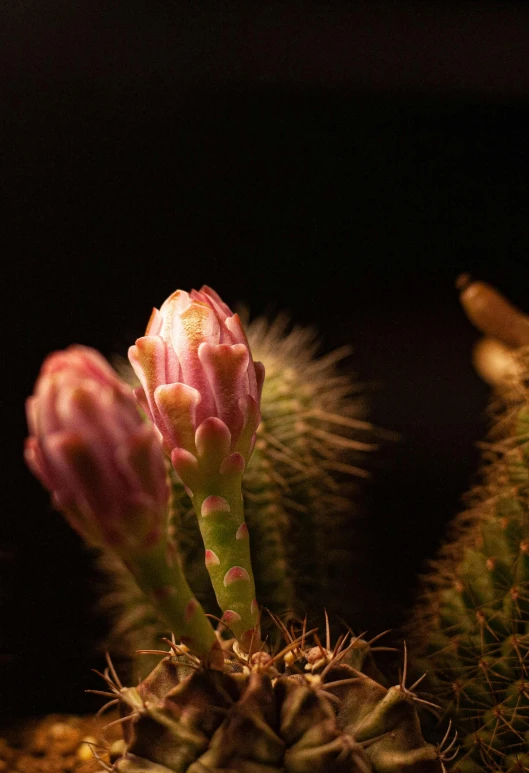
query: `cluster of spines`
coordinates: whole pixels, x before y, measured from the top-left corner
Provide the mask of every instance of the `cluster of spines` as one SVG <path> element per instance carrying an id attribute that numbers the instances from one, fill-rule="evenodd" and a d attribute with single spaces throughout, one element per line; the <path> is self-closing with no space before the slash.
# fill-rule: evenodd
<path id="1" fill-rule="evenodd" d="M 510 772 L 529 770 L 529 416 L 527 382 L 522 378 L 512 382 L 510 392 L 503 392 L 500 416 L 496 405 L 496 426 L 486 449 L 487 464 L 483 484 L 473 493 L 471 506 L 456 522 L 453 537 L 443 550 L 426 579 L 425 591 L 410 630 L 416 643 L 420 668 L 430 671 L 430 688 L 451 717 L 460 734 L 461 752 L 453 770 L 459 773 Z M 529 373 L 529 352 L 525 348 L 516 355 L 520 374 Z"/>
<path id="2" fill-rule="evenodd" d="M 280 623 L 287 643 L 273 656 L 262 650 L 247 658 L 226 644 L 224 672 L 203 670 L 197 658 L 168 638 L 169 651 L 157 650 L 150 653 L 164 658 L 138 688 L 124 688 L 110 662 L 103 676 L 107 684 L 108 707 L 119 705 L 126 742 L 113 766 L 102 763 L 104 769 L 122 773 L 200 773 L 231 770 L 243 773 L 392 773 L 444 773 L 453 751 L 454 739 L 449 732 L 437 747 L 423 741 L 415 707 L 423 702 L 414 692 L 416 685 L 406 688 L 406 665 L 399 684 L 388 688 L 378 681 L 379 673 L 373 659 L 377 637 L 370 642 L 346 633 L 331 648 L 329 626 L 323 645 L 314 630 L 308 632 L 304 624 L 300 636 Z"/>

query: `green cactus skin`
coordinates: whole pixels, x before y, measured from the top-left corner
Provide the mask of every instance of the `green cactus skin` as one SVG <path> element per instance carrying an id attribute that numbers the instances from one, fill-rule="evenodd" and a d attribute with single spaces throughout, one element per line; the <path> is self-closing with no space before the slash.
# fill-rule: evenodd
<path id="1" fill-rule="evenodd" d="M 517 354 L 518 374 L 508 394 L 503 394 L 500 406 L 496 405 L 497 422 L 487 447 L 484 483 L 474 494 L 470 509 L 456 520 L 453 539 L 443 550 L 431 573 L 425 579 L 424 593 L 410 628 L 414 634 L 417 667 L 429 672 L 429 689 L 450 717 L 459 734 L 460 752 L 452 769 L 456 773 L 510 772 L 529 770 L 529 418 L 527 379 L 529 368 L 529 349 L 524 348 Z"/>
<path id="2" fill-rule="evenodd" d="M 193 507 L 198 519 L 205 549 L 205 562 L 218 603 L 223 612 L 222 616 L 245 651 L 252 647 L 260 648 L 259 612 L 255 594 L 255 587 L 251 562 L 249 532 L 244 519 L 244 505 L 242 491 L 242 480 L 246 464 L 244 456 L 238 452 L 230 453 L 230 435 L 225 425 L 212 418 L 205 421 L 196 432 L 196 458 L 185 452 L 184 463 L 180 459 L 176 465 L 173 451 L 173 464 L 193 503 Z M 254 420 L 253 429 L 258 421 Z"/>
<path id="3" fill-rule="evenodd" d="M 124 688 L 106 675 L 113 699 L 118 698 L 123 720 L 126 749 L 114 763 L 113 773 L 443 773 L 443 752 L 422 738 L 416 710 L 417 697 L 402 684 L 387 688 L 372 678 L 374 669 L 369 644 L 358 638 L 349 643 L 343 636 L 333 651 L 319 644 L 306 649 L 304 636 L 293 640 L 274 658 L 260 651 L 248 662 L 227 650 L 224 672 L 203 670 L 190 654 L 183 654 L 176 645 L 137 688 Z"/>
<path id="4" fill-rule="evenodd" d="M 361 579 L 366 553 L 357 532 L 353 549 L 351 523 L 359 512 L 358 496 L 361 481 L 368 475 L 361 466 L 374 446 L 375 429 L 361 418 L 365 414 L 361 388 L 339 372 L 336 364 L 350 353 L 346 347 L 318 359 L 318 339 L 313 329 L 296 327 L 288 332 L 288 318 L 281 316 L 271 323 L 261 318 L 246 327 L 254 358 L 263 362 L 266 372 L 261 406 L 262 418 L 255 449 L 243 479 L 245 517 L 250 535 L 251 557 L 259 604 L 284 618 L 304 616 L 306 610 L 328 610 L 334 620 L 340 618 L 360 625 L 362 618 L 360 593 L 344 593 L 351 586 L 352 571 Z M 98 559 L 104 576 L 108 577 L 102 603 L 115 622 L 110 642 L 111 651 L 128 653 L 138 648 L 156 648 L 159 637 L 169 631 L 126 572 L 107 554 Z M 220 617 L 220 613 L 204 562 L 204 546 L 191 500 L 171 470 L 172 480 L 171 531 L 187 580 L 203 607 Z M 143 658 L 139 667 L 143 674 L 154 665 Z M 120 366 L 121 375 L 130 380 L 130 370 Z"/>

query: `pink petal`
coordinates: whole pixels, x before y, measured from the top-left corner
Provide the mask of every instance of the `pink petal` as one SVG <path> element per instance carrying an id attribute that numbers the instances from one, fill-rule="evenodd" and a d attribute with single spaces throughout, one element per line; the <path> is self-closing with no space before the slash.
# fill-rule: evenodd
<path id="1" fill-rule="evenodd" d="M 54 482 L 53 488 L 64 496 L 68 496 L 78 502 L 82 500 L 86 501 L 91 511 L 100 512 L 110 515 L 113 508 L 112 497 L 119 498 L 119 489 L 112 494 L 112 480 L 111 471 L 102 466 L 97 457 L 81 438 L 71 433 L 57 433 L 46 438 L 43 444 L 43 451 L 53 472 Z"/>
<path id="2" fill-rule="evenodd" d="M 143 387 L 135 387 L 133 391 L 135 399 L 138 405 L 143 411 L 145 414 L 146 420 L 153 430 L 157 438 L 158 438 L 162 444 L 164 441 L 163 437 L 158 427 L 152 423 L 152 415 Z"/>
<path id="3" fill-rule="evenodd" d="M 235 342 L 244 344 L 247 347 L 250 354 L 250 361 L 248 369 L 249 392 L 254 399 L 260 401 L 260 395 L 257 383 L 255 370 L 251 361 L 251 355 L 249 346 L 244 329 L 239 316 L 236 314 L 226 320 L 226 326 L 229 330 L 235 341 Z"/>
<path id="4" fill-rule="evenodd" d="M 72 345 L 63 351 L 55 352 L 46 359 L 41 371 L 41 375 L 51 375 L 64 374 L 69 378 L 80 379 L 91 378 L 100 383 L 114 386 L 119 385 L 124 386 L 118 379 L 115 372 L 104 358 L 96 350 L 80 345 Z"/>
<path id="5" fill-rule="evenodd" d="M 238 406 L 239 399 L 248 392 L 248 375 L 249 353 L 247 348 L 242 344 L 231 345 L 225 344 L 212 345 L 204 342 L 199 349 L 199 357 L 210 384 L 214 397 L 217 416 L 227 424 L 232 436 L 232 444 L 237 440 L 242 424 L 242 419 Z"/>
<path id="6" fill-rule="evenodd" d="M 198 423 L 215 413 L 215 405 L 209 384 L 199 359 L 198 352 L 200 345 L 205 341 L 217 343 L 220 337 L 220 329 L 218 321 L 214 313 L 210 307 L 198 302 L 193 301 L 185 311 L 178 315 L 174 315 L 170 341 L 181 366 L 181 380 L 199 391 L 202 398 L 197 417 Z"/>
<path id="7" fill-rule="evenodd" d="M 188 451 L 182 448 L 175 448 L 171 453 L 171 462 L 182 483 L 190 490 L 189 495 L 191 499 L 196 490 L 200 479 L 199 466 L 196 457 Z"/>
<path id="8" fill-rule="evenodd" d="M 25 440 L 24 451 L 24 458 L 26 463 L 35 476 L 39 479 L 48 490 L 53 489 L 53 478 L 49 470 L 44 457 L 38 440 L 34 437 L 30 437 Z"/>
<path id="9" fill-rule="evenodd" d="M 249 347 L 246 335 L 239 316 L 238 314 L 234 314 L 225 320 L 225 326 L 230 332 L 234 339 L 234 342 L 244 344 L 248 349 Z"/>
<path id="10" fill-rule="evenodd" d="M 70 386 L 66 389 L 61 389 L 56 399 L 57 414 L 60 420 L 62 428 L 69 431 L 82 438 L 91 447 L 94 454 L 98 458 L 101 465 L 106 467 L 112 464 L 113 447 L 127 439 L 127 429 L 121 429 L 121 414 L 115 411 L 113 404 L 115 392 L 108 387 L 102 386 L 91 380 L 81 381 L 78 386 Z M 132 428 L 134 432 L 142 421 L 138 414 Z"/>
<path id="11" fill-rule="evenodd" d="M 38 401 L 36 395 L 33 395 L 26 399 L 25 406 L 27 422 L 29 430 L 31 434 L 37 434 L 37 405 Z"/>
<path id="12" fill-rule="evenodd" d="M 202 399 L 200 393 L 192 387 L 182 383 L 176 383 L 158 386 L 153 394 L 157 408 L 166 428 L 170 447 L 180 446 L 194 452 L 196 447 L 194 441 L 195 435 L 197 407 Z"/>
<path id="13" fill-rule="evenodd" d="M 249 395 L 245 395 L 239 399 L 238 405 L 242 420 L 242 425 L 240 435 L 234 447 L 240 453 L 248 460 L 253 449 L 255 434 L 261 419 L 261 415 L 259 406 L 255 400 Z"/>
<path id="14" fill-rule="evenodd" d="M 152 416 L 149 404 L 146 396 L 143 387 L 140 386 L 133 389 L 133 393 L 138 406 L 139 406 L 144 413 L 147 419 L 152 423 Z"/>
<path id="15" fill-rule="evenodd" d="M 189 296 L 185 291 L 177 290 L 168 297 L 163 303 L 159 312 L 159 319 L 157 323 L 158 330 L 158 334 L 165 342 L 170 349 L 172 349 L 171 332 L 173 328 L 175 318 L 188 307 L 191 301 Z"/>
<path id="16" fill-rule="evenodd" d="M 232 312 L 230 308 L 225 304 L 217 293 L 210 287 L 204 284 L 201 288 L 200 293 L 207 296 L 209 302 L 212 306 L 219 314 L 219 316 L 224 317 L 231 316 Z"/>
<path id="17" fill-rule="evenodd" d="M 79 360 L 81 371 L 84 377 L 92 376 L 93 378 L 101 383 L 126 393 L 130 392 L 130 387 L 125 383 L 121 381 L 114 370 L 106 360 L 96 350 L 86 347 L 77 345 L 66 350 L 68 352 L 74 350 L 79 356 Z"/>
<path id="18" fill-rule="evenodd" d="M 146 336 L 155 335 L 159 335 L 162 324 L 162 320 L 161 315 L 159 309 L 153 308 L 151 315 L 146 328 L 145 334 Z"/>
<path id="19" fill-rule="evenodd" d="M 136 496 L 147 496 L 152 499 L 158 510 L 162 509 L 169 495 L 169 491 L 162 447 L 148 425 L 143 425 L 136 435 L 129 437 L 126 443 L 116 449 L 115 458 L 116 465 L 126 479 L 131 492 L 136 490 Z"/>
<path id="20" fill-rule="evenodd" d="M 48 376 L 40 377 L 37 383 L 36 390 L 37 403 L 34 410 L 37 427 L 36 434 L 40 436 L 48 433 L 52 433 L 61 430 L 61 424 L 57 415 L 56 404 L 56 400 L 58 392 L 58 377 L 53 376 Z"/>
<path id="21" fill-rule="evenodd" d="M 216 466 L 220 465 L 221 461 L 229 454 L 231 445 L 231 434 L 225 423 L 221 420 L 215 417 L 210 417 L 203 422 L 198 428 L 195 435 L 195 444 L 199 457 L 204 458 L 211 459 Z"/>
<path id="22" fill-rule="evenodd" d="M 167 383 L 182 382 L 182 371 L 178 357 L 171 344 L 166 344 L 166 377 Z"/>
<path id="23" fill-rule="evenodd" d="M 166 319 L 169 323 L 163 334 L 170 334 L 171 326 L 172 325 L 171 318 L 174 314 L 180 314 L 188 308 L 191 302 L 190 296 L 187 292 L 178 289 L 167 298 L 162 305 L 160 311 L 165 326 Z"/>
<path id="24" fill-rule="evenodd" d="M 166 429 L 161 418 L 154 399 L 154 391 L 160 385 L 166 383 L 166 366 L 165 343 L 159 336 L 145 336 L 137 339 L 136 344 L 129 349 L 129 360 L 143 388 L 150 410 L 153 421 L 157 425 L 164 436 L 166 435 Z"/>

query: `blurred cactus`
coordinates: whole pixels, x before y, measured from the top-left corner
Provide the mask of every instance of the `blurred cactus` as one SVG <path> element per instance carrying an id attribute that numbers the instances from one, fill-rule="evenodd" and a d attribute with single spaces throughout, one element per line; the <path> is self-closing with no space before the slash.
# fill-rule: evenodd
<path id="1" fill-rule="evenodd" d="M 461 773 L 529 771 L 529 347 L 513 345 L 527 343 L 528 320 L 495 291 L 481 282 L 463 286 L 463 303 L 472 321 L 508 351 L 512 367 L 502 370 L 496 383 L 497 391 L 492 404 L 494 425 L 484 449 L 484 467 L 481 485 L 471 492 L 468 509 L 455 520 L 449 538 L 424 580 L 423 593 L 409 628 L 414 647 L 416 668 L 429 672 L 427 687 L 452 721 L 459 734 L 460 752 L 452 770 Z"/>

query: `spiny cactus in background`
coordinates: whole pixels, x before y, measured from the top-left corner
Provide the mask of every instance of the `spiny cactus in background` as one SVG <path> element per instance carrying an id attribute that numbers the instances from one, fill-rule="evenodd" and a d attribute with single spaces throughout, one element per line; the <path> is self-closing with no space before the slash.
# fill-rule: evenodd
<path id="1" fill-rule="evenodd" d="M 444 547 L 425 580 L 422 598 L 410 627 L 417 667 L 429 673 L 428 688 L 450 717 L 459 734 L 460 752 L 452 769 L 456 773 L 508 772 L 529 771 L 529 320 L 488 285 L 467 280 L 462 285 L 462 302 L 470 318 L 488 337 L 486 346 L 481 344 L 477 361 L 480 372 L 498 389 L 493 402 L 494 427 L 485 448 L 485 465 L 482 483 L 471 495 L 469 508 L 456 519 L 449 542 Z M 486 361 L 489 354 L 495 358 L 493 363 Z"/>
<path id="2" fill-rule="evenodd" d="M 296 327 L 285 335 L 288 320 L 280 316 L 270 325 L 262 318 L 249 325 L 249 339 L 257 357 L 265 364 L 266 375 L 262 399 L 262 421 L 259 429 L 254 462 L 248 470 L 246 492 L 249 508 L 249 529 L 266 529 L 266 520 L 260 514 L 263 503 L 271 513 L 269 531 L 255 540 L 260 547 L 261 539 L 277 549 L 276 562 L 259 547 L 254 559 L 259 563 L 266 606 L 277 612 L 292 610 L 299 615 L 310 607 L 324 607 L 351 620 L 360 618 L 360 607 L 353 608 L 355 594 L 345 595 L 342 588 L 351 587 L 352 565 L 360 580 L 365 560 L 362 556 L 361 529 L 352 537 L 351 523 L 359 511 L 359 482 L 368 477 L 364 466 L 367 454 L 375 449 L 374 437 L 379 431 L 362 419 L 365 411 L 361 386 L 338 370 L 337 364 L 350 353 L 348 346 L 317 358 L 318 341 L 314 330 Z M 278 592 L 284 584 L 289 588 L 289 598 L 280 599 Z"/>
<path id="3" fill-rule="evenodd" d="M 261 401 L 261 420 L 254 452 L 243 481 L 246 520 L 251 538 L 252 558 L 258 598 L 263 606 L 284 617 L 302 617 L 309 608 L 315 616 L 327 608 L 334 620 L 338 617 L 361 626 L 362 591 L 344 592 L 354 586 L 354 571 L 359 589 L 366 558 L 360 524 L 353 535 L 350 523 L 359 515 L 359 483 L 368 475 L 363 466 L 367 454 L 375 447 L 373 440 L 383 434 L 363 419 L 365 409 L 361 387 L 339 371 L 337 364 L 350 353 L 346 346 L 323 357 L 317 357 L 319 342 L 314 329 L 298 327 L 289 330 L 288 317 L 280 316 L 271 323 L 261 318 L 247 325 L 247 335 L 254 357 L 263 363 L 266 372 Z M 156 647 L 160 635 L 167 632 L 166 626 L 124 567 L 107 551 L 98 558 L 106 581 L 101 603 L 112 619 L 111 650 L 131 654 L 135 649 Z M 202 542 L 194 509 L 182 483 L 172 475 L 171 531 L 191 587 L 205 608 L 218 612 L 204 564 Z M 138 665 L 142 670 L 153 665 L 147 658 L 139 658 Z M 131 381 L 131 371 L 120 364 L 121 375 Z"/>
<path id="4" fill-rule="evenodd" d="M 310 645 L 312 630 L 298 636 L 285 630 L 286 645 L 273 656 L 261 651 L 244 660 L 225 642 L 225 671 L 203 670 L 195 657 L 169 640 L 170 649 L 152 673 L 137 688 L 124 688 L 110 662 L 104 675 L 111 704 L 118 704 L 124 728 L 124 742 L 107 750 L 114 767 L 104 766 L 115 773 L 301 773 L 444 773 L 444 758 L 450 755 L 452 740 L 447 737 L 439 747 L 426 743 L 422 737 L 415 704 L 422 702 L 404 682 L 389 688 L 380 683 L 372 652 L 378 649 L 360 638 L 340 637 L 331 651 L 329 633 L 324 647 L 318 639 Z"/>

